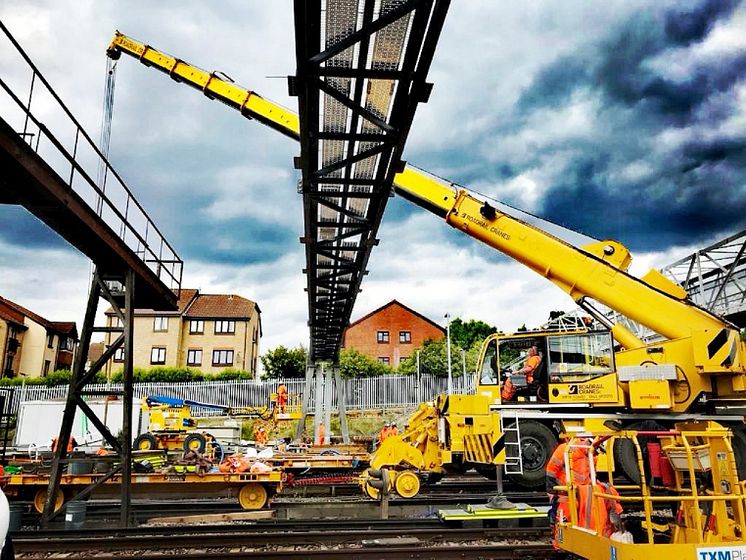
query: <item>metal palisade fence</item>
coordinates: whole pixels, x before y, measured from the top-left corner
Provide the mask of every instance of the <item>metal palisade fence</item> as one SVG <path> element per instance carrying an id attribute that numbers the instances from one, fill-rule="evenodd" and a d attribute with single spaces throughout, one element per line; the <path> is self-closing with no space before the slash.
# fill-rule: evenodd
<path id="1" fill-rule="evenodd" d="M 303 394 L 306 382 L 302 379 L 273 379 L 262 382 L 247 381 L 192 382 L 178 383 L 135 383 L 134 388 L 134 398 L 144 398 L 148 396 L 166 396 L 232 407 L 264 406 L 269 404 L 270 396 L 281 382 L 287 384 L 289 394 Z M 348 410 L 358 410 L 417 406 L 421 402 L 432 400 L 436 395 L 447 392 L 447 378 L 430 375 L 409 375 L 349 379 L 343 380 L 346 405 Z M 21 402 L 39 400 L 58 400 L 66 398 L 68 385 L 51 387 L 25 385 L 17 387 L 12 413 L 16 413 Z M 474 394 L 474 375 L 453 378 L 453 389 L 455 393 Z M 107 389 L 120 390 L 121 384 L 102 385 L 88 385 L 91 391 Z M 309 412 L 313 412 L 315 404 L 315 380 L 309 396 Z M 193 409 L 194 416 L 220 414 L 217 412 L 204 409 Z M 333 407 L 337 405 L 335 393 Z"/>

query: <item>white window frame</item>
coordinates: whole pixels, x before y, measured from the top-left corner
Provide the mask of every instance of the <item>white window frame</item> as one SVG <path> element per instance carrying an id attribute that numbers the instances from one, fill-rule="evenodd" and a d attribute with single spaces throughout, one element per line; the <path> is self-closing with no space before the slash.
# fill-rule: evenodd
<path id="1" fill-rule="evenodd" d="M 150 363 L 153 365 L 164 365 L 166 362 L 166 347 L 159 346 L 151 347 L 151 352 Z M 161 352 L 162 354 L 162 360 L 161 357 Z"/>
<path id="2" fill-rule="evenodd" d="M 204 334 L 204 320 L 190 320 L 189 325 L 189 334 Z"/>
<path id="3" fill-rule="evenodd" d="M 216 320 L 214 326 L 214 334 L 235 334 L 235 320 Z"/>
<path id="4" fill-rule="evenodd" d="M 212 366 L 230 366 L 234 365 L 235 355 L 235 351 L 232 349 L 214 349 L 212 353 Z M 221 361 L 221 359 L 224 355 L 225 361 Z"/>
<path id="5" fill-rule="evenodd" d="M 187 349 L 187 366 L 201 366 L 203 357 L 203 351 L 200 347 L 199 349 Z M 193 356 L 196 359 L 192 359 Z"/>
<path id="6" fill-rule="evenodd" d="M 168 316 L 155 316 L 153 324 L 153 332 L 168 332 Z"/>

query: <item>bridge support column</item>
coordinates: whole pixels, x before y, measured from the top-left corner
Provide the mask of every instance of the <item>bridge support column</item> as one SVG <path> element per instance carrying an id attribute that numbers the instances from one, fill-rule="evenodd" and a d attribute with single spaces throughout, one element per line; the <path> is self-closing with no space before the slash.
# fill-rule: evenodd
<path id="1" fill-rule="evenodd" d="M 308 364 L 306 368 L 306 377 L 303 398 L 301 418 L 296 430 L 296 439 L 301 440 L 304 434 L 306 421 L 310 407 L 310 396 L 314 390 L 314 404 L 313 443 L 317 444 L 320 440 L 320 427 L 323 421 L 324 429 L 324 443 L 329 443 L 330 433 L 331 416 L 334 405 L 334 397 L 336 393 L 337 408 L 340 418 L 340 425 L 344 444 L 350 441 L 346 415 L 345 393 L 343 384 L 338 366 L 329 367 L 322 364 Z"/>
<path id="2" fill-rule="evenodd" d="M 345 388 L 342 380 L 339 366 L 334 366 L 334 377 L 336 385 L 337 405 L 340 418 L 340 427 L 343 440 L 343 443 L 348 444 L 350 441 L 346 415 L 346 399 Z"/>
<path id="3" fill-rule="evenodd" d="M 130 523 L 131 473 L 131 444 L 132 436 L 131 425 L 133 394 L 132 379 L 132 368 L 134 296 L 134 272 L 130 270 L 122 274 L 104 276 L 96 269 L 92 282 L 79 345 L 74 362 L 72 377 L 55 450 L 45 506 L 42 516 L 42 526 L 46 526 L 62 509 L 55 511 L 54 506 L 60 491 L 60 483 L 63 472 L 71 462 L 67 449 L 72 437 L 72 429 L 78 407 L 102 435 L 104 439 L 119 455 L 119 465 L 114 467 L 95 482 L 73 496 L 67 501 L 84 500 L 100 485 L 119 474 L 121 481 L 121 523 L 125 526 Z M 85 401 L 86 396 L 104 396 L 114 395 L 123 397 L 123 415 L 122 442 L 117 438 Z M 87 385 L 95 381 L 95 377 L 120 348 L 124 348 L 124 389 L 118 392 L 110 390 L 98 391 L 85 390 Z M 102 356 L 86 370 L 91 339 L 94 332 L 103 332 L 111 336 L 119 334 L 117 338 L 109 343 Z M 96 316 L 101 297 L 109 303 L 123 326 L 115 327 L 95 327 Z M 124 288 L 124 292 L 111 289 L 107 281 L 114 281 Z"/>
<path id="4" fill-rule="evenodd" d="M 309 407 L 311 391 L 313 386 L 313 380 L 315 372 L 315 365 L 309 363 L 306 366 L 306 373 L 302 404 L 301 417 L 296 429 L 296 440 L 300 440 L 304 437 L 306 419 L 309 413 Z"/>

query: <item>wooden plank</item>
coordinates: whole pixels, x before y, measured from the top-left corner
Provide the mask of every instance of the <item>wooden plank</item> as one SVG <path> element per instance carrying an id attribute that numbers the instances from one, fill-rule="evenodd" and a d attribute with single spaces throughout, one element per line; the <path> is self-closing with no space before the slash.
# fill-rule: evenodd
<path id="1" fill-rule="evenodd" d="M 146 525 L 163 525 L 186 524 L 195 524 L 204 523 L 208 524 L 224 522 L 265 520 L 274 518 L 275 510 L 255 510 L 257 511 L 230 512 L 215 514 L 189 515 L 177 516 L 157 517 L 148 519 Z"/>

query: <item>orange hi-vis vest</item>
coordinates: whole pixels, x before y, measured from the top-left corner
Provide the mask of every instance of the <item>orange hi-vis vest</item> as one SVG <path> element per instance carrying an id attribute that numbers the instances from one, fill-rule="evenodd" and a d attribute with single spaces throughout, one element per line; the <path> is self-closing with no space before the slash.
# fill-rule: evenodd
<path id="1" fill-rule="evenodd" d="M 587 449 L 574 447 L 570 450 L 571 469 L 574 485 L 588 484 L 590 480 L 590 467 Z M 564 442 L 559 444 L 553 453 L 546 467 L 546 475 L 556 480 L 558 485 L 563 486 L 567 484 L 565 461 L 565 454 L 568 443 Z"/>
<path id="2" fill-rule="evenodd" d="M 524 367 L 531 368 L 531 371 L 526 373 L 526 382 L 531 385 L 534 381 L 534 375 L 539 366 L 541 361 L 541 357 L 537 355 L 529 356 L 526 361 Z"/>
<path id="3" fill-rule="evenodd" d="M 609 515 L 612 510 L 621 515 L 623 509 L 619 501 L 608 498 L 593 495 L 594 490 L 598 493 L 607 494 L 617 496 L 619 495 L 614 487 L 606 483 L 596 482 L 595 485 L 587 484 L 583 485 L 578 488 L 578 525 L 584 528 L 596 531 L 601 535 L 605 537 L 609 537 L 615 529 L 609 521 Z"/>

